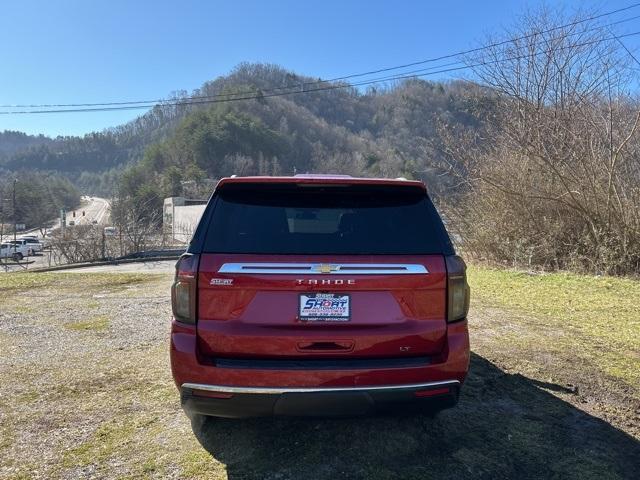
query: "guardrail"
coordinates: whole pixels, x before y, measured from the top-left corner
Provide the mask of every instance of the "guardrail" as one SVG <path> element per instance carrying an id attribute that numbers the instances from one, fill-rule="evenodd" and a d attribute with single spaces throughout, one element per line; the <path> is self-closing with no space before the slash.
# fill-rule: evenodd
<path id="1" fill-rule="evenodd" d="M 29 265 L 36 262 L 33 260 L 15 260 L 9 257 L 4 258 L 0 258 L 0 265 L 5 271 L 9 271 L 10 267 L 17 266 L 26 271 Z"/>
<path id="2" fill-rule="evenodd" d="M 36 262 L 28 257 L 24 260 L 16 261 L 10 258 L 4 258 L 0 259 L 0 271 L 9 272 L 19 271 L 36 272 L 44 272 L 83 268 L 96 266 L 113 265 L 151 261 L 161 261 L 176 260 L 184 251 L 184 249 L 157 249 L 155 250 L 145 251 L 129 254 L 121 257 L 98 259 L 90 261 L 73 263 L 65 263 L 54 265 L 50 265 L 38 266 L 34 268 L 28 268 Z"/>
<path id="3" fill-rule="evenodd" d="M 110 265 L 116 265 L 152 261 L 162 261 L 177 260 L 184 250 L 169 250 L 165 251 L 141 252 L 121 257 L 96 261 L 77 263 L 64 264 L 47 267 L 30 268 L 27 272 L 44 272 L 65 270 Z"/>

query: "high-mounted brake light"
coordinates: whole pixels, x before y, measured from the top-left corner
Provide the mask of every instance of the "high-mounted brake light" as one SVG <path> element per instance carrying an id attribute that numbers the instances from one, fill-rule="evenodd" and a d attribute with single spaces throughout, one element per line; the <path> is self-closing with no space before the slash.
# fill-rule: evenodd
<path id="1" fill-rule="evenodd" d="M 172 307 L 174 318 L 178 321 L 185 323 L 195 324 L 196 320 L 197 269 L 198 271 L 199 256 L 193 254 L 185 253 L 180 258 L 176 264 L 176 272 L 174 282 L 171 289 L 172 299 Z"/>
<path id="2" fill-rule="evenodd" d="M 470 289 L 466 277 L 466 265 L 462 258 L 456 255 L 446 257 L 447 279 L 447 322 L 454 322 L 466 318 L 469 309 Z"/>

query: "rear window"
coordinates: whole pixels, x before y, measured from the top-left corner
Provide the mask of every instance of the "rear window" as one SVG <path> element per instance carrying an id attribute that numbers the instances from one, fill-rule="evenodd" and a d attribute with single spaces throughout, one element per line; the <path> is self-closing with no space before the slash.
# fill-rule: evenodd
<path id="1" fill-rule="evenodd" d="M 408 187 L 368 186 L 331 186 L 321 187 L 257 185 L 239 185 L 230 186 L 218 193 L 213 213 L 204 242 L 203 251 L 210 253 L 301 254 L 431 254 L 443 252 L 443 226 L 433 206 L 424 191 Z"/>

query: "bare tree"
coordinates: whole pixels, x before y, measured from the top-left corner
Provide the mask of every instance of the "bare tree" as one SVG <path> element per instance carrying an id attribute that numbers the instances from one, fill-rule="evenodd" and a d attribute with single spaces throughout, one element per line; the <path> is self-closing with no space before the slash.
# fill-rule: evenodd
<path id="1" fill-rule="evenodd" d="M 578 23 L 585 14 L 567 18 L 559 11 L 542 10 L 524 15 L 521 25 L 508 34 L 514 40 L 505 42 L 493 41 L 495 45 L 467 59 L 478 79 L 495 93 L 497 102 L 481 142 L 443 131 L 450 164 L 465 184 L 465 200 L 451 209 L 468 237 L 467 246 L 477 254 L 498 260 L 557 268 L 574 268 L 607 273 L 640 272 L 640 147 L 639 136 L 640 108 L 637 98 L 629 93 L 637 80 L 630 65 L 631 58 L 621 39 L 608 28 L 592 21 Z"/>
<path id="2" fill-rule="evenodd" d="M 123 254 L 143 251 L 146 248 L 151 236 L 161 233 L 162 211 L 158 206 L 158 199 L 152 196 L 146 198 L 143 196 L 136 198 L 116 196 L 112 205 L 112 217 L 118 230 Z"/>
<path id="3" fill-rule="evenodd" d="M 57 230 L 50 238 L 51 251 L 54 263 L 59 264 L 73 263 L 93 261 L 102 259 L 107 256 L 106 249 L 105 240 L 100 227 L 93 225 L 79 225 L 61 230 Z"/>

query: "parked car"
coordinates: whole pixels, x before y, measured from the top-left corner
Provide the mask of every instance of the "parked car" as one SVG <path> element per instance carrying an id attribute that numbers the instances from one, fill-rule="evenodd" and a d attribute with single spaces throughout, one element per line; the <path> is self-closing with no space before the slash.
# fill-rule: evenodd
<path id="1" fill-rule="evenodd" d="M 42 245 L 37 239 L 29 238 L 21 238 L 16 240 L 11 240 L 7 243 L 15 243 L 18 245 L 25 247 L 28 255 L 33 255 L 37 252 L 42 251 Z"/>
<path id="2" fill-rule="evenodd" d="M 27 247 L 18 244 L 8 243 L 9 242 L 0 244 L 0 258 L 10 258 L 16 261 L 21 261 L 24 257 L 28 256 L 28 252 Z"/>
<path id="3" fill-rule="evenodd" d="M 104 227 L 104 229 L 103 231 L 105 236 L 116 236 L 118 233 L 118 229 L 115 227 Z"/>
<path id="4" fill-rule="evenodd" d="M 32 254 L 43 251 L 43 245 L 40 241 L 36 236 L 23 236 L 21 239 L 25 241 L 27 246 L 30 247 Z"/>
<path id="5" fill-rule="evenodd" d="M 447 232 L 422 183 L 416 181 L 305 175 L 290 177 L 238 177 L 221 179 L 208 204 L 186 253 L 178 260 L 172 291 L 173 314 L 170 345 L 171 369 L 186 414 L 237 417 L 281 415 L 308 416 L 354 415 L 413 409 L 435 412 L 455 405 L 468 370 L 470 352 L 466 317 L 470 298 L 463 259 L 456 255 Z"/>

